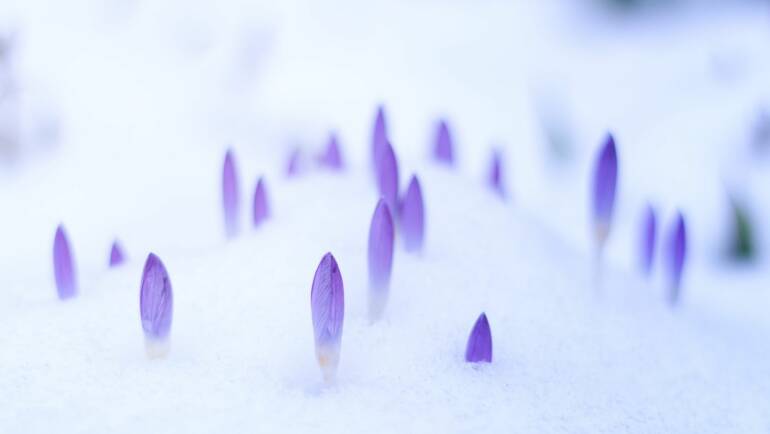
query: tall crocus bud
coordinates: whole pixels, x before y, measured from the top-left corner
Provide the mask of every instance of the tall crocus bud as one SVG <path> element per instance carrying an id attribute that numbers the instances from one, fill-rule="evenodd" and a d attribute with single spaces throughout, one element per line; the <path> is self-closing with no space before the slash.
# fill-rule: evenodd
<path id="1" fill-rule="evenodd" d="M 418 251 L 422 249 L 424 236 L 424 209 L 422 192 L 419 180 L 416 175 L 413 175 L 408 186 L 405 196 L 401 204 L 400 219 L 404 242 L 405 247 L 407 251 Z"/>
<path id="2" fill-rule="evenodd" d="M 380 199 L 377 205 L 372 218 L 369 235 L 368 247 L 369 293 L 369 315 L 371 320 L 375 321 L 381 318 L 386 303 L 389 290 L 393 258 L 394 230 L 393 221 L 388 206 L 384 200 Z"/>
<path id="3" fill-rule="evenodd" d="M 380 196 L 384 198 L 390 210 L 396 210 L 398 203 L 399 180 L 398 163 L 393 148 L 389 143 L 385 143 L 376 161 L 376 172 L 378 191 Z"/>
<path id="4" fill-rule="evenodd" d="M 450 165 L 454 164 L 453 144 L 450 132 L 446 121 L 442 119 L 438 123 L 435 140 L 434 151 L 434 158 L 438 161 Z"/>
<path id="5" fill-rule="evenodd" d="M 150 253 L 145 264 L 141 281 L 140 294 L 140 313 L 142 325 L 145 336 L 145 341 L 148 357 L 157 358 L 165 356 L 169 348 L 169 335 L 172 321 L 173 309 L 173 296 L 171 283 L 165 267 L 159 258 L 155 254 Z"/>
<path id="6" fill-rule="evenodd" d="M 325 149 L 324 153 L 319 156 L 319 163 L 324 166 L 334 170 L 339 170 L 343 168 L 343 163 L 337 137 L 335 134 L 331 134 Z"/>
<path id="7" fill-rule="evenodd" d="M 668 246 L 667 245 L 668 255 L 669 286 L 669 302 L 673 305 L 677 304 L 680 297 L 683 272 L 686 259 L 687 243 L 686 227 L 683 215 L 679 212 L 677 215 L 674 225 L 669 233 Z"/>
<path id="8" fill-rule="evenodd" d="M 490 187 L 501 197 L 505 197 L 506 195 L 503 178 L 502 170 L 502 158 L 500 152 L 497 150 L 493 150 L 488 179 Z"/>
<path id="9" fill-rule="evenodd" d="M 645 210 L 642 221 L 640 243 L 640 263 L 642 271 L 646 275 L 650 274 L 654 262 L 654 258 L 656 239 L 656 214 L 654 208 L 648 204 Z"/>
<path id="10" fill-rule="evenodd" d="M 479 362 L 485 362 L 490 363 L 492 360 L 492 340 L 490 328 L 486 315 L 482 313 L 475 323 L 468 339 L 465 357 L 466 361 L 474 363 Z"/>
<path id="11" fill-rule="evenodd" d="M 334 380 L 339 360 L 341 339 L 344 319 L 344 289 L 342 277 L 336 260 L 331 253 L 326 253 L 317 268 L 314 277 L 311 290 L 311 310 L 315 340 L 316 355 L 325 380 L 328 383 Z"/>
<path id="12" fill-rule="evenodd" d="M 269 208 L 267 195 L 264 178 L 260 177 L 255 190 L 253 202 L 253 223 L 256 228 L 265 220 L 269 217 Z"/>
<path id="13" fill-rule="evenodd" d="M 376 167 L 379 154 L 381 152 L 385 145 L 389 143 L 387 131 L 387 127 L 384 108 L 381 104 L 378 108 L 373 128 L 372 139 L 372 156 L 375 167 Z"/>
<path id="14" fill-rule="evenodd" d="M 608 134 L 604 144 L 600 150 L 596 161 L 593 184 L 593 220 L 596 242 L 599 249 L 603 247 L 609 233 L 614 205 L 615 200 L 618 166 L 616 150 L 614 139 L 612 135 Z"/>
<path id="15" fill-rule="evenodd" d="M 53 260 L 55 281 L 59 298 L 63 300 L 71 298 L 77 295 L 77 282 L 73 257 L 67 236 L 65 231 L 63 225 L 58 225 L 55 235 L 53 250 Z"/>
<path id="16" fill-rule="evenodd" d="M 121 246 L 119 242 L 116 239 L 111 246 L 109 265 L 111 267 L 115 267 L 120 265 L 125 262 L 125 255 Z"/>
<path id="17" fill-rule="evenodd" d="M 223 167 L 222 182 L 223 206 L 226 234 L 228 238 L 232 238 L 237 235 L 239 223 L 239 198 L 238 179 L 233 150 L 228 150 L 226 154 Z"/>

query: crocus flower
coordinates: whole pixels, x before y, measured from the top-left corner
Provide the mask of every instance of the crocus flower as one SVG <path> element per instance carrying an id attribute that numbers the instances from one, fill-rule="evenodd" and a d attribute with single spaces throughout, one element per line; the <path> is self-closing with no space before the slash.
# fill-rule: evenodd
<path id="1" fill-rule="evenodd" d="M 489 185 L 499 196 L 504 198 L 506 195 L 502 172 L 502 158 L 500 153 L 498 150 L 494 150 L 492 156 L 489 174 Z"/>
<path id="2" fill-rule="evenodd" d="M 371 321 L 376 321 L 381 317 L 385 307 L 389 290 L 393 257 L 394 231 L 393 221 L 388 206 L 384 200 L 380 199 L 377 205 L 372 218 L 369 235 L 368 247 L 369 293 L 369 313 Z"/>
<path id="3" fill-rule="evenodd" d="M 615 199 L 618 167 L 616 149 L 614 139 L 609 133 L 597 157 L 594 174 L 593 191 L 593 221 L 596 240 L 598 248 L 602 248 L 606 240 L 610 230 L 611 222 Z"/>
<path id="4" fill-rule="evenodd" d="M 288 177 L 293 177 L 299 174 L 300 169 L 300 165 L 301 153 L 299 149 L 296 149 L 290 154 L 289 159 L 287 164 L 286 173 Z"/>
<path id="5" fill-rule="evenodd" d="M 109 267 L 115 267 L 121 265 L 125 260 L 125 255 L 122 248 L 120 243 L 115 239 L 111 247 L 109 263 Z"/>
<path id="6" fill-rule="evenodd" d="M 381 104 L 378 108 L 373 128 L 372 139 L 372 155 L 374 166 L 377 166 L 378 157 L 384 146 L 389 143 L 387 131 L 387 127 L 384 108 Z"/>
<path id="7" fill-rule="evenodd" d="M 397 210 L 399 186 L 399 180 L 398 163 L 393 148 L 389 143 L 385 143 L 376 162 L 376 172 L 378 191 L 380 196 L 384 198 L 390 210 Z"/>
<path id="8" fill-rule="evenodd" d="M 400 219 L 404 242 L 405 247 L 407 251 L 418 251 L 422 249 L 424 236 L 424 209 L 422 192 L 419 180 L 416 175 L 413 175 L 408 186 L 405 196 L 401 204 Z"/>
<path id="9" fill-rule="evenodd" d="M 467 362 L 486 362 L 488 363 L 492 361 L 492 340 L 490 328 L 486 315 L 483 312 L 476 321 L 468 339 L 465 357 Z"/>
<path id="10" fill-rule="evenodd" d="M 78 290 L 73 257 L 67 236 L 65 231 L 63 225 L 58 225 L 55 235 L 53 250 L 53 260 L 55 281 L 59 298 L 63 300 L 71 298 L 77 295 Z"/>
<path id="11" fill-rule="evenodd" d="M 344 319 L 344 287 L 342 277 L 337 262 L 331 253 L 326 253 L 317 268 L 314 277 L 311 290 L 311 310 L 315 341 L 316 356 L 326 382 L 332 382 L 335 376 L 339 360 L 341 339 Z"/>
<path id="12" fill-rule="evenodd" d="M 640 261 L 642 270 L 645 275 L 649 275 L 652 268 L 655 250 L 656 238 L 656 215 L 655 210 L 652 206 L 648 204 L 645 210 L 642 223 L 640 245 Z"/>
<path id="13" fill-rule="evenodd" d="M 686 259 L 687 243 L 686 227 L 683 215 L 679 211 L 674 224 L 669 234 L 668 245 L 668 265 L 670 290 L 669 295 L 669 302 L 673 305 L 677 304 L 680 297 L 683 272 Z"/>
<path id="14" fill-rule="evenodd" d="M 269 208 L 267 195 L 264 178 L 260 177 L 255 190 L 253 202 L 253 223 L 256 228 L 258 226 L 269 217 Z"/>
<path id="15" fill-rule="evenodd" d="M 324 153 L 320 155 L 318 160 L 320 164 L 334 170 L 339 170 L 343 168 L 343 163 L 337 137 L 335 134 L 331 134 Z"/>
<path id="16" fill-rule="evenodd" d="M 446 121 L 442 119 L 438 123 L 435 140 L 434 151 L 434 158 L 438 161 L 450 165 L 454 164 L 453 144 L 450 132 Z"/>
<path id="17" fill-rule="evenodd" d="M 171 283 L 165 267 L 159 258 L 155 254 L 150 253 L 145 264 L 141 281 L 140 292 L 140 316 L 144 333 L 147 353 L 150 358 L 164 357 L 167 353 L 169 346 L 168 340 L 172 321 L 173 309 L 173 296 Z"/>
<path id="18" fill-rule="evenodd" d="M 225 156 L 222 179 L 223 205 L 226 234 L 230 239 L 237 235 L 239 223 L 239 199 L 238 178 L 235 163 L 235 158 L 232 150 L 228 150 Z"/>

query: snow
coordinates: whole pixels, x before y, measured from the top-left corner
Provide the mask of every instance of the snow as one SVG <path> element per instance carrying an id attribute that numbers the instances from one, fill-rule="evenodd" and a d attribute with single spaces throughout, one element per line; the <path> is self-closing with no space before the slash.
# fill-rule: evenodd
<path id="1" fill-rule="evenodd" d="M 0 170 L 0 274 L 4 330 L 0 338 L 0 432 L 428 432 L 767 432 L 770 428 L 770 358 L 766 253 L 748 266 L 730 265 L 720 255 L 727 222 L 727 190 L 749 198 L 756 223 L 770 218 L 768 161 L 752 154 L 747 143 L 759 105 L 768 104 L 768 7 L 754 2 L 687 2 L 668 11 L 612 18 L 578 2 L 335 2 L 323 4 L 297 0 L 274 4 L 82 0 L 61 5 L 35 1 L 0 4 L 0 18 L 19 31 L 18 71 L 27 133 L 20 157 Z M 369 324 L 366 313 L 366 241 L 376 196 L 369 164 L 371 125 L 379 102 L 384 102 L 404 188 L 412 173 L 419 173 L 426 204 L 426 242 L 423 254 L 408 254 L 397 239 L 391 296 L 382 323 Z M 656 260 L 652 281 L 638 275 L 635 252 L 639 219 L 648 199 L 658 206 L 664 235 L 678 207 L 685 212 L 691 242 L 681 305 L 672 310 L 665 303 L 661 260 Z M 314 355 L 309 296 L 314 269 L 327 250 L 335 254 L 344 280 L 346 313 L 337 383 L 325 388 Z M 608 127 L 616 136 L 620 161 L 618 206 L 601 277 L 597 280 L 588 222 L 590 170 L 596 150 Z M 160 255 L 173 281 L 175 309 L 169 356 L 162 360 L 147 360 L 139 318 L 139 280 L 147 253 Z M 247 223 L 257 177 L 265 175 L 271 207 L 270 221 L 227 242 L 222 219 L 220 181 L 224 152 L 233 147 L 240 175 L 242 223 Z M 81 295 L 67 302 L 57 300 L 50 257 L 57 223 L 65 223 L 78 267 Z M 548 154 L 534 108 L 536 98 L 547 98 L 572 129 L 573 160 L 557 161 Z M 463 361 L 467 336 L 481 311 L 488 315 L 493 339 L 493 364 L 474 366 Z M 428 160 L 435 119 L 447 115 L 457 143 L 457 169 L 442 168 Z M 312 155 L 323 149 L 329 129 L 337 130 L 347 170 L 337 174 L 313 166 Z M 485 184 L 492 146 L 503 148 L 509 201 L 502 201 Z M 41 144 L 34 128 L 55 114 L 59 128 L 55 144 Z M 297 146 L 304 153 L 303 170 L 295 179 L 285 177 L 286 159 Z M 109 248 L 117 237 L 129 256 L 125 266 L 108 270 Z M 770 244 L 760 222 L 760 249 Z"/>

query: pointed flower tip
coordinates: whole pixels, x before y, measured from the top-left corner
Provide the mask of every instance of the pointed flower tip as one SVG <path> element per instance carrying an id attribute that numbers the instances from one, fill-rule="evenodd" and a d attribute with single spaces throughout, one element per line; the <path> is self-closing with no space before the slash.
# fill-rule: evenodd
<path id="1" fill-rule="evenodd" d="M 253 202 L 253 223 L 255 227 L 259 226 L 270 216 L 269 204 L 267 194 L 267 189 L 265 183 L 264 178 L 260 177 L 257 183 L 255 190 Z"/>
<path id="2" fill-rule="evenodd" d="M 287 177 L 293 177 L 297 176 L 300 172 L 301 158 L 301 152 L 299 149 L 295 149 L 290 155 L 288 161 L 286 169 L 286 173 Z"/>
<path id="3" fill-rule="evenodd" d="M 125 255 L 121 246 L 119 242 L 116 239 L 111 246 L 109 265 L 111 267 L 115 267 L 120 265 L 125 262 Z"/>
<path id="4" fill-rule="evenodd" d="M 618 168 L 617 156 L 614 138 L 609 133 L 604 144 L 598 154 L 595 166 L 593 188 L 593 220 L 595 227 L 595 233 L 598 245 L 602 246 L 609 233 L 615 200 Z"/>
<path id="5" fill-rule="evenodd" d="M 652 270 L 652 267 L 654 263 L 654 257 L 656 241 L 657 223 L 655 210 L 649 203 L 645 209 L 642 223 L 641 234 L 641 238 L 640 259 L 642 271 L 645 275 L 649 276 Z"/>
<path id="6" fill-rule="evenodd" d="M 230 238 L 234 237 L 238 231 L 239 200 L 238 179 L 234 153 L 232 149 L 228 149 L 225 156 L 222 175 L 222 182 L 223 206 L 226 235 Z"/>
<path id="7" fill-rule="evenodd" d="M 446 121 L 442 119 L 438 122 L 434 150 L 434 158 L 438 161 L 450 165 L 454 164 L 454 158 L 453 143 L 450 131 Z"/>
<path id="8" fill-rule="evenodd" d="M 493 151 L 489 174 L 489 185 L 500 197 L 504 198 L 506 194 L 503 181 L 502 166 L 502 156 L 498 150 Z"/>
<path id="9" fill-rule="evenodd" d="M 389 143 L 385 143 L 380 153 L 377 158 L 375 167 L 379 195 L 384 198 L 391 211 L 397 210 L 399 185 L 399 177 L 398 164 L 394 149 Z"/>
<path id="10" fill-rule="evenodd" d="M 67 235 L 63 225 L 58 225 L 54 238 L 53 255 L 54 275 L 58 296 L 61 300 L 69 299 L 77 295 L 77 285 L 73 257 Z"/>
<path id="11" fill-rule="evenodd" d="M 423 198 L 421 186 L 417 175 L 413 175 L 407 188 L 406 193 L 401 205 L 400 217 L 401 227 L 403 231 L 404 243 L 405 249 L 410 252 L 419 251 L 422 249 L 424 237 L 424 211 Z"/>
<path id="12" fill-rule="evenodd" d="M 368 246 L 368 265 L 370 288 L 369 294 L 370 319 L 374 321 L 380 318 L 387 300 L 392 269 L 394 237 L 394 229 L 392 217 L 388 206 L 383 199 L 380 199 L 374 212 L 370 227 Z"/>
<path id="13" fill-rule="evenodd" d="M 170 332 L 173 313 L 173 295 L 172 286 L 164 264 L 154 253 L 150 253 L 145 263 L 140 286 L 140 318 L 147 343 L 148 355 L 153 358 L 160 355 L 156 353 L 165 346 L 160 344 L 167 340 Z"/>
<path id="14" fill-rule="evenodd" d="M 468 340 L 465 357 L 466 361 L 471 363 L 484 362 L 488 363 L 492 361 L 492 340 L 490 327 L 485 313 L 481 313 L 474 325 Z"/>
<path id="15" fill-rule="evenodd" d="M 343 164 L 337 136 L 335 134 L 331 134 L 325 150 L 319 159 L 320 164 L 332 170 L 339 170 L 343 168 Z"/>
<path id="16" fill-rule="evenodd" d="M 680 298 L 683 272 L 686 261 L 687 247 L 687 239 L 685 219 L 681 212 L 678 212 L 674 225 L 669 235 L 669 243 L 668 247 L 669 255 L 668 261 L 669 265 L 670 292 L 669 302 L 673 305 L 677 304 Z"/>
<path id="17" fill-rule="evenodd" d="M 337 262 L 331 253 L 326 253 L 317 267 L 313 280 L 311 290 L 311 312 L 315 339 L 316 355 L 325 379 L 329 381 L 334 377 L 339 359 L 341 339 L 344 319 L 344 287 L 342 277 Z"/>

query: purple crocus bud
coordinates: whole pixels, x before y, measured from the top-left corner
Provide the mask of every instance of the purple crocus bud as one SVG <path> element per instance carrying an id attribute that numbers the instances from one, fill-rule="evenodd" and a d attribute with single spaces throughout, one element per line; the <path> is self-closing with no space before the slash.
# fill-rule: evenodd
<path id="1" fill-rule="evenodd" d="M 77 295 L 77 283 L 73 257 L 67 236 L 65 231 L 63 225 L 59 225 L 56 230 L 53 249 L 53 260 L 55 281 L 59 298 L 63 300 L 71 298 Z"/>
<path id="2" fill-rule="evenodd" d="M 384 110 L 384 106 L 380 105 L 378 108 L 373 128 L 372 143 L 372 156 L 375 167 L 377 166 L 378 157 L 384 146 L 389 143 L 388 137 L 386 120 Z"/>
<path id="3" fill-rule="evenodd" d="M 435 141 L 434 152 L 434 158 L 438 161 L 450 165 L 454 164 L 453 148 L 453 144 L 450 132 L 446 121 L 442 119 L 438 123 Z"/>
<path id="4" fill-rule="evenodd" d="M 643 218 L 641 230 L 640 251 L 640 261 L 642 270 L 644 274 L 649 276 L 652 268 L 655 250 L 656 234 L 656 214 L 652 205 L 648 204 L 645 210 Z"/>
<path id="5" fill-rule="evenodd" d="M 253 202 L 253 223 L 256 228 L 269 217 L 269 208 L 267 195 L 264 178 L 260 177 L 255 190 Z"/>
<path id="6" fill-rule="evenodd" d="M 376 162 L 376 172 L 378 191 L 380 196 L 384 198 L 390 210 L 397 210 L 399 186 L 399 180 L 398 163 L 393 148 L 389 143 L 385 143 Z"/>
<path id="7" fill-rule="evenodd" d="M 239 201 L 238 178 L 233 151 L 229 149 L 225 156 L 222 179 L 223 205 L 226 234 L 228 238 L 232 238 L 237 235 L 239 223 Z"/>
<path id="8" fill-rule="evenodd" d="M 368 246 L 368 264 L 370 289 L 369 304 L 369 313 L 371 321 L 376 321 L 381 317 L 385 307 L 389 290 L 393 258 L 394 230 L 393 222 L 389 208 L 384 200 L 380 198 L 373 215 L 370 228 Z"/>
<path id="9" fill-rule="evenodd" d="M 489 176 L 489 185 L 499 196 L 504 198 L 506 195 L 504 184 L 502 177 L 502 158 L 500 153 L 498 150 L 494 150 L 492 155 L 492 159 L 490 167 Z"/>
<path id="10" fill-rule="evenodd" d="M 335 134 L 331 134 L 324 153 L 319 158 L 319 163 L 324 166 L 334 170 L 339 170 L 343 168 L 343 164 L 338 142 L 338 140 Z"/>
<path id="11" fill-rule="evenodd" d="M 597 157 L 594 174 L 593 193 L 593 221 L 596 240 L 598 246 L 601 250 L 605 242 L 609 233 L 615 198 L 618 166 L 615 142 L 612 135 L 608 134 L 606 140 Z"/>
<path id="12" fill-rule="evenodd" d="M 677 215 L 674 225 L 669 234 L 668 245 L 668 259 L 670 284 L 669 301 L 671 305 L 676 305 L 680 297 L 681 289 L 681 284 L 686 257 L 687 243 L 686 227 L 683 215 L 679 212 Z"/>
<path id="13" fill-rule="evenodd" d="M 476 321 L 468 339 L 465 357 L 466 361 L 474 363 L 479 362 L 485 362 L 490 363 L 492 360 L 492 340 L 490 328 L 486 315 L 483 312 Z"/>
<path id="14" fill-rule="evenodd" d="M 317 268 L 314 277 L 311 290 L 311 310 L 315 340 L 316 355 L 325 380 L 328 383 L 334 380 L 339 360 L 341 339 L 344 319 L 344 289 L 342 277 L 336 260 L 331 253 L 326 253 Z"/>
<path id="15" fill-rule="evenodd" d="M 122 248 L 119 242 L 116 239 L 111 246 L 109 265 L 111 267 L 115 267 L 120 265 L 125 262 L 125 256 Z"/>
<path id="16" fill-rule="evenodd" d="M 400 216 L 401 227 L 403 235 L 405 247 L 407 251 L 418 251 L 422 249 L 424 236 L 424 209 L 422 192 L 419 180 L 415 174 L 411 179 L 401 205 Z"/>
<path id="17" fill-rule="evenodd" d="M 144 331 L 147 354 L 151 358 L 163 357 L 168 352 L 169 346 L 168 339 L 172 322 L 173 308 L 173 296 L 171 283 L 167 272 L 161 260 L 155 254 L 150 253 L 145 264 L 141 281 L 140 294 L 140 313 L 143 331 Z"/>
<path id="18" fill-rule="evenodd" d="M 289 159 L 287 164 L 286 173 L 288 177 L 293 177 L 299 174 L 300 169 L 300 165 L 301 153 L 299 149 L 296 149 L 290 154 Z"/>

